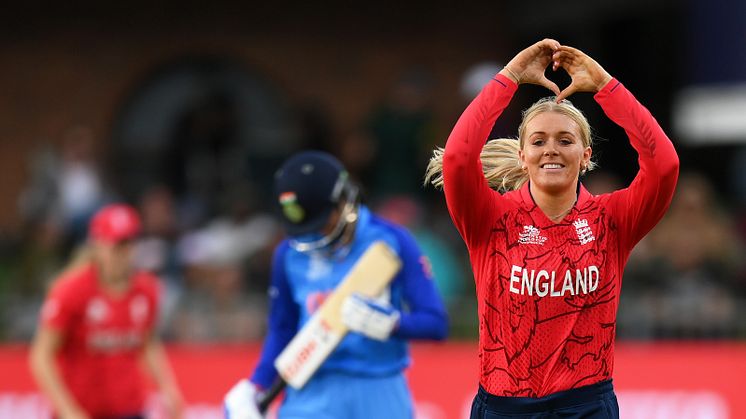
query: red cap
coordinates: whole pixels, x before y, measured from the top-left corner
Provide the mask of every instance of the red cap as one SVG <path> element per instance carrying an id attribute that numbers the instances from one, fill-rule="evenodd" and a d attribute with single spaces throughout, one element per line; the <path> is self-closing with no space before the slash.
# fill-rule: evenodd
<path id="1" fill-rule="evenodd" d="M 112 204 L 104 207 L 97 212 L 93 217 L 89 226 L 89 238 L 100 241 L 114 243 L 134 238 L 140 233 L 141 222 L 138 213 L 133 207 L 123 204 Z"/>

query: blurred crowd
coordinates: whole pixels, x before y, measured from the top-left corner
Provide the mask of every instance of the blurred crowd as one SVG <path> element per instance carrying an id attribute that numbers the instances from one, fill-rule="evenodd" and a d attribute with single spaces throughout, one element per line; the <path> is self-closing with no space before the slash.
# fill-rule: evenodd
<path id="1" fill-rule="evenodd" d="M 136 265 L 159 274 L 165 291 L 160 330 L 167 341 L 196 342 L 240 342 L 261 339 L 265 331 L 269 269 L 273 248 L 283 236 L 264 184 L 271 182 L 272 172 L 251 176 L 225 163 L 238 156 L 223 132 L 216 136 L 199 126 L 184 135 L 189 137 L 189 147 L 172 144 L 171 150 L 182 150 L 169 164 L 169 177 L 154 177 L 134 196 L 126 195 L 108 173 L 104 156 L 107 143 L 86 126 L 73 126 L 58 140 L 28 156 L 28 181 L 16 204 L 24 226 L 20 235 L 0 243 L 0 341 L 27 341 L 33 333 L 43 295 L 52 278 L 67 265 L 85 238 L 89 216 L 103 204 L 127 199 L 141 211 L 145 231 L 136 247 Z M 663 221 L 639 244 L 631 256 L 625 276 L 618 321 L 619 338 L 650 339 L 662 338 L 685 339 L 746 338 L 746 252 L 746 215 L 740 214 L 737 200 L 726 201 L 716 193 L 706 174 L 689 171 L 684 165 L 675 199 Z M 422 185 L 423 172 L 432 148 L 446 142 L 430 108 L 433 81 L 421 73 L 405 74 L 355 131 L 332 139 L 306 132 L 295 148 L 323 148 L 339 157 L 362 186 L 367 203 L 382 215 L 408 227 L 432 262 L 436 281 L 451 313 L 452 337 L 476 338 L 476 306 L 466 250 L 451 223 L 441 193 Z M 587 175 L 583 182 L 593 194 L 605 193 L 624 186 L 619 174 L 600 171 Z"/>

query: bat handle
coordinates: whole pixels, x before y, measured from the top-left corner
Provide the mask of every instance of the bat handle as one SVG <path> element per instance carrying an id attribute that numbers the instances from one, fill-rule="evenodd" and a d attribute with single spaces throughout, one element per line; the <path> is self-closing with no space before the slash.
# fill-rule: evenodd
<path id="1" fill-rule="evenodd" d="M 262 396 L 257 403 L 260 412 L 264 413 L 275 398 L 283 391 L 287 384 L 282 378 L 278 376 L 277 378 L 266 392 Z"/>

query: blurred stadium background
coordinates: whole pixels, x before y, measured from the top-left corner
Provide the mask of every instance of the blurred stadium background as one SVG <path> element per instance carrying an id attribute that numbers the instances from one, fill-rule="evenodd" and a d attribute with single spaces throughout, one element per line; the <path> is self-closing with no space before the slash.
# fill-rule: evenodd
<path id="1" fill-rule="evenodd" d="M 423 170 L 432 148 L 443 144 L 457 117 L 482 84 L 519 50 L 547 35 L 588 52 L 645 104 L 673 139 L 682 160 L 682 175 L 673 205 L 662 223 L 638 246 L 628 265 L 619 313 L 617 379 L 624 418 L 746 418 L 746 401 L 735 392 L 746 369 L 746 170 L 746 3 L 738 0 L 617 0 L 602 2 L 537 0 L 532 2 L 474 2 L 454 8 L 448 2 L 374 3 L 369 4 L 285 2 L 274 4 L 129 1 L 125 6 L 102 3 L 6 5 L 0 17 L 0 198 L 0 404 L 0 418 L 41 418 L 45 408 L 25 370 L 25 348 L 33 332 L 45 287 L 84 237 L 88 216 L 104 202 L 123 199 L 141 208 L 146 232 L 138 247 L 138 264 L 160 274 L 167 293 L 161 326 L 191 406 L 188 417 L 219 417 L 218 402 L 224 391 L 253 365 L 264 330 L 270 252 L 281 236 L 268 192 L 274 168 L 291 152 L 304 148 L 324 149 L 338 155 L 363 187 L 367 202 L 381 213 L 409 227 L 432 260 L 438 284 L 452 314 L 451 344 L 416 347 L 412 378 L 420 418 L 442 418 L 459 416 L 476 386 L 476 308 L 466 252 L 447 215 L 442 194 L 421 186 Z M 583 181 L 596 194 L 628 184 L 637 170 L 636 157 L 622 130 L 610 123 L 588 93 L 571 99 L 586 112 L 600 140 L 594 149 L 601 168 Z M 546 93 L 536 87 L 522 88 L 493 133 L 514 136 L 521 110 Z M 454 370 L 452 394 L 432 387 L 438 371 L 448 364 L 471 366 Z"/>

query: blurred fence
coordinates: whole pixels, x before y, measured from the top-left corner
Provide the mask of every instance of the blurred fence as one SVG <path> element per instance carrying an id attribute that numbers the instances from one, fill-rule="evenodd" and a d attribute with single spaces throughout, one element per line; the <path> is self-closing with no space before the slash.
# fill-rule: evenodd
<path id="1" fill-rule="evenodd" d="M 625 419 L 725 419 L 746 417 L 746 401 L 741 394 L 741 379 L 746 373 L 746 344 L 740 343 L 621 343 L 616 348 L 614 383 L 620 404 L 621 417 Z M 416 405 L 416 417 L 420 419 L 468 418 L 469 407 L 477 386 L 478 362 L 476 342 L 465 343 L 417 344 L 412 347 L 413 363 L 408 375 Z M 258 358 L 260 345 L 227 345 L 176 345 L 168 348 L 170 357 L 188 403 L 186 419 L 222 419 L 221 398 L 238 379 L 247 374 Z M 0 383 L 0 418 L 42 419 L 48 417 L 48 404 L 37 392 L 26 367 L 27 346 L 0 346 L 0 369 L 3 373 Z M 150 419 L 161 418 L 158 398 L 153 396 L 150 403 Z"/>

